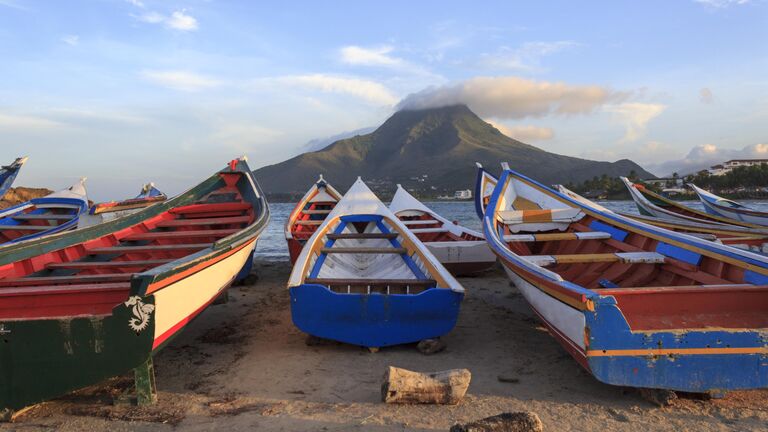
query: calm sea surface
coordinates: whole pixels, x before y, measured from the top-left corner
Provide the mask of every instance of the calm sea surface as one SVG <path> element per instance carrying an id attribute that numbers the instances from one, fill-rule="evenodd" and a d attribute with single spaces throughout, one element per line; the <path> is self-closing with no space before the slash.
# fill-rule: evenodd
<path id="1" fill-rule="evenodd" d="M 295 203 L 270 203 L 271 217 L 269 225 L 259 240 L 256 252 L 257 259 L 277 261 L 288 260 L 288 254 L 286 242 L 284 236 L 283 229 L 290 211 L 294 208 Z M 426 202 L 427 206 L 448 219 L 457 221 L 461 224 L 472 229 L 481 230 L 481 225 L 474 209 L 474 202 Z M 598 203 L 612 210 L 631 213 L 637 213 L 637 209 L 633 201 L 598 201 Z M 743 203 L 755 209 L 768 212 L 768 202 L 762 201 L 744 201 Z M 687 201 L 683 204 L 702 210 L 701 204 L 697 201 Z"/>

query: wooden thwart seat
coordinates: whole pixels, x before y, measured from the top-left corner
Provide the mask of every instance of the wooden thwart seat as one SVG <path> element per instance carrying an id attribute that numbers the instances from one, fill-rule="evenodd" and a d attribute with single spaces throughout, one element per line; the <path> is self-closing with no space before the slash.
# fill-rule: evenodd
<path id="1" fill-rule="evenodd" d="M 85 283 L 110 282 L 127 281 L 131 279 L 133 275 L 132 273 L 117 273 L 115 274 L 85 275 L 53 276 L 47 276 L 37 277 L 33 276 L 21 278 L 12 278 L 0 280 L 0 288 L 9 287 L 36 286 L 47 284 L 58 284 Z"/>
<path id="2" fill-rule="evenodd" d="M 159 259 L 157 260 L 118 261 L 82 261 L 58 263 L 53 263 L 46 265 L 46 269 L 81 269 L 104 268 L 147 267 L 161 265 L 175 260 L 172 259 Z"/>
<path id="3" fill-rule="evenodd" d="M 426 225 L 437 224 L 441 223 L 440 221 L 432 219 L 428 220 L 425 220 L 419 219 L 417 220 L 405 220 L 401 221 L 406 225 L 408 226 L 415 225 Z"/>
<path id="4" fill-rule="evenodd" d="M 347 233 L 335 234 L 331 233 L 326 235 L 329 240 L 354 239 L 393 239 L 397 238 L 398 234 L 396 233 Z"/>
<path id="5" fill-rule="evenodd" d="M 521 256 L 526 260 L 540 266 L 544 267 L 557 264 L 597 263 L 617 262 L 637 264 L 656 264 L 665 262 L 665 257 L 659 253 L 651 252 L 620 252 L 618 253 L 588 254 L 552 255 L 537 255 Z"/>
<path id="6" fill-rule="evenodd" d="M 41 231 L 48 230 L 54 227 L 54 225 L 0 225 L 0 230 L 28 231 Z"/>
<path id="7" fill-rule="evenodd" d="M 305 214 L 309 215 L 322 214 L 328 214 L 333 210 L 329 209 L 313 209 L 311 210 L 303 210 L 302 213 Z"/>
<path id="8" fill-rule="evenodd" d="M 321 220 L 298 220 L 294 222 L 297 225 L 320 225 L 325 221 Z"/>
<path id="9" fill-rule="evenodd" d="M 211 218 L 180 219 L 162 221 L 155 226 L 160 227 L 170 227 L 189 226 L 212 225 L 239 224 L 250 222 L 250 216 L 245 216 Z"/>
<path id="10" fill-rule="evenodd" d="M 367 247 L 333 247 L 329 248 L 321 248 L 319 253 L 327 253 L 325 254 L 334 253 L 339 254 L 343 253 L 350 254 L 403 254 L 407 253 L 407 249 L 403 248 L 383 247 L 385 248 Z"/>
<path id="11" fill-rule="evenodd" d="M 211 243 L 195 243 L 193 244 L 182 244 L 160 245 L 155 245 L 119 246 L 95 248 L 88 251 L 89 254 L 106 254 L 119 253 L 142 252 L 168 251 L 185 250 L 192 250 L 203 249 L 211 246 Z"/>
<path id="12" fill-rule="evenodd" d="M 64 220 L 64 221 L 73 219 L 76 215 L 70 215 L 48 214 L 19 214 L 11 217 L 16 220 Z"/>
<path id="13" fill-rule="evenodd" d="M 552 233 L 530 234 L 525 234 L 505 235 L 503 240 L 510 242 L 528 242 L 551 241 L 583 240 L 602 239 L 606 239 L 611 238 L 611 234 L 606 232 L 593 231 L 591 232 L 574 232 Z"/>
<path id="14" fill-rule="evenodd" d="M 224 237 L 240 231 L 240 229 L 217 229 L 215 230 L 199 230 L 177 231 L 164 231 L 140 233 L 129 235 L 121 240 L 125 241 L 154 240 L 163 239 L 169 239 L 191 237 Z"/>

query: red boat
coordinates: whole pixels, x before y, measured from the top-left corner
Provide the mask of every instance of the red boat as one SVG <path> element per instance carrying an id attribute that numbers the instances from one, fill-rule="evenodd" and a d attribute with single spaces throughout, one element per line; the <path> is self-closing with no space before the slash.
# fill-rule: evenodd
<path id="1" fill-rule="evenodd" d="M 323 179 L 321 174 L 319 180 L 314 184 L 297 204 L 289 216 L 284 229 L 286 239 L 288 246 L 291 263 L 295 263 L 304 245 L 326 218 L 341 198 L 341 194 Z"/>

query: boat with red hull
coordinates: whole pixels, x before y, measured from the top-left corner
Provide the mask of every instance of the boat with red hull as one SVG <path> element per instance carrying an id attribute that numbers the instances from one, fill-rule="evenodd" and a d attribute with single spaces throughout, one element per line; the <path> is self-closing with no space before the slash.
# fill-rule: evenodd
<path id="1" fill-rule="evenodd" d="M 615 385 L 704 393 L 768 387 L 768 340 L 764 337 L 768 331 L 768 257 L 648 225 L 614 213 L 594 203 L 574 199 L 507 168 L 501 176 L 490 200 L 483 221 L 486 238 L 513 282 L 555 338 L 584 368 L 600 381 Z"/>
<path id="2" fill-rule="evenodd" d="M 288 246 L 291 263 L 295 263 L 305 244 L 343 196 L 320 175 L 319 180 L 311 187 L 294 208 L 290 214 L 284 228 L 284 233 Z"/>
<path id="3" fill-rule="evenodd" d="M 151 358 L 220 295 L 249 265 L 257 240 L 270 218 L 266 200 L 245 160 L 232 160 L 229 166 L 177 197 L 109 222 L 0 248 L 0 352 L 0 411 L 9 412 L 136 369 L 137 373 L 137 391 L 140 401 L 151 401 Z"/>
<path id="4" fill-rule="evenodd" d="M 447 219 L 434 211 L 419 201 L 398 184 L 397 189 L 389 208 L 418 239 L 425 244 L 430 251 L 448 271 L 455 275 L 465 275 L 484 271 L 493 267 L 496 262 L 496 257 L 488 247 L 482 233 L 469 229 Z"/>

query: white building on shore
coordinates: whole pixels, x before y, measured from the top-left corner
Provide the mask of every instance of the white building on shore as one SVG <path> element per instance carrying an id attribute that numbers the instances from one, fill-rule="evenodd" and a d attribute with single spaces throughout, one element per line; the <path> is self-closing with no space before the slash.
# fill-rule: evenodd
<path id="1" fill-rule="evenodd" d="M 723 163 L 712 166 L 708 171 L 710 175 L 717 176 L 725 175 L 730 172 L 734 169 L 738 167 L 744 167 L 755 166 L 764 164 L 768 164 L 768 159 L 737 159 L 733 160 L 730 160 Z"/>

